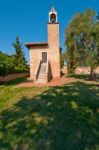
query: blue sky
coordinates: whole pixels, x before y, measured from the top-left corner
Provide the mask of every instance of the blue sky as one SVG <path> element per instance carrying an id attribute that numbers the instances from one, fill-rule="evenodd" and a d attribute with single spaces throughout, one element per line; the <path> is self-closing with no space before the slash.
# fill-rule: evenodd
<path id="1" fill-rule="evenodd" d="M 53 4 L 58 13 L 58 18 L 60 25 L 60 44 L 63 49 L 64 47 L 64 31 L 66 27 L 70 21 L 73 15 L 74 15 L 78 12 L 82 12 L 88 8 L 92 8 L 98 12 L 99 10 L 99 0 L 35 0 L 0 0 L 0 50 L 1 50 L 6 53 L 11 54 L 13 54 L 15 52 L 12 46 L 12 42 L 14 41 L 16 36 L 18 35 L 23 43 L 32 42 L 38 42 L 47 41 L 47 28 L 48 16 L 48 12 Z M 25 55 L 28 61 L 29 57 L 29 52 L 27 48 L 24 48 Z"/>

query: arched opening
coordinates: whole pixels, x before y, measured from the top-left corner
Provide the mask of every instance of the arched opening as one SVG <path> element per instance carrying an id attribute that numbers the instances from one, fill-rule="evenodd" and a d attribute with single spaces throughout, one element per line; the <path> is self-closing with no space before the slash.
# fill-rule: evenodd
<path id="1" fill-rule="evenodd" d="M 50 16 L 50 21 L 51 23 L 55 23 L 56 21 L 56 14 L 52 13 Z"/>

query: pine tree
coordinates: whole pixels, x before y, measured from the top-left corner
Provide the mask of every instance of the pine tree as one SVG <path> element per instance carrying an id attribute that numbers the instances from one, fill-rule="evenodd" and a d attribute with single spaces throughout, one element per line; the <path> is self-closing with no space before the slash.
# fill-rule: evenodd
<path id="1" fill-rule="evenodd" d="M 26 60 L 24 55 L 23 46 L 19 39 L 19 37 L 17 36 L 14 43 L 13 44 L 14 50 L 15 48 L 15 53 L 14 57 L 15 59 L 14 60 L 17 68 L 22 69 L 20 70 L 24 70 L 26 66 Z"/>

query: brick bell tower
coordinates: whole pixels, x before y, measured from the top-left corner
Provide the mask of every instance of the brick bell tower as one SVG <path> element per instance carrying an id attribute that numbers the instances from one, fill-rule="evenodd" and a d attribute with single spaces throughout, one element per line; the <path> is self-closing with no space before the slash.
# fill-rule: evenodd
<path id="1" fill-rule="evenodd" d="M 60 49 L 59 34 L 59 25 L 58 20 L 57 13 L 54 7 L 52 7 L 49 13 L 49 17 L 48 28 L 48 41 L 49 51 L 48 49 L 49 53 L 49 57 L 51 69 L 53 79 L 54 78 L 60 77 Z"/>

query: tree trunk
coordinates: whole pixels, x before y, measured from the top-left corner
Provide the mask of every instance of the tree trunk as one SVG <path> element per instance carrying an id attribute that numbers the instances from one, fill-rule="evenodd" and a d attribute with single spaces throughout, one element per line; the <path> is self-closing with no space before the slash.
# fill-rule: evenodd
<path id="1" fill-rule="evenodd" d="M 90 79 L 93 80 L 95 80 L 95 76 L 94 69 L 95 68 L 91 67 L 90 75 Z"/>

